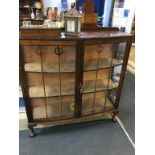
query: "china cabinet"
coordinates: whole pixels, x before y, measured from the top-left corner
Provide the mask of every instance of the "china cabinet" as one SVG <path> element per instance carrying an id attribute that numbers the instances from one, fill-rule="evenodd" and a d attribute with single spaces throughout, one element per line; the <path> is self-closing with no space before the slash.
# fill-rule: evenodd
<path id="1" fill-rule="evenodd" d="M 120 32 L 116 29 L 102 29 L 93 31 L 82 31 L 79 36 L 62 36 L 52 37 L 43 35 L 38 37 L 36 35 L 20 36 L 20 48 L 19 52 L 20 56 L 20 79 L 24 98 L 26 106 L 26 110 L 28 121 L 28 127 L 30 130 L 30 136 L 34 138 L 35 134 L 33 127 L 38 124 L 61 123 L 68 123 L 84 118 L 95 117 L 107 113 L 112 114 L 113 121 L 118 111 L 120 97 L 125 74 L 130 49 L 132 41 L 132 35 L 122 32 Z M 20 28 L 20 34 L 27 28 Z"/>

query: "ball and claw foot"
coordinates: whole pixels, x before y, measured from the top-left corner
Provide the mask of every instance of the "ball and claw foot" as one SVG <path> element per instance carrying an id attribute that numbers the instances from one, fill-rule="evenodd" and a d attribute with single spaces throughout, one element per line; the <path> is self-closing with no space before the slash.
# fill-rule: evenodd
<path id="1" fill-rule="evenodd" d="M 30 131 L 29 133 L 29 137 L 32 138 L 36 137 L 36 134 L 34 132 Z"/>
<path id="2" fill-rule="evenodd" d="M 33 126 L 28 126 L 29 130 L 29 137 L 32 138 L 36 137 L 35 130 L 34 132 Z"/>
<path id="3" fill-rule="evenodd" d="M 113 114 L 112 119 L 113 122 L 117 122 L 116 115 L 117 114 Z"/>

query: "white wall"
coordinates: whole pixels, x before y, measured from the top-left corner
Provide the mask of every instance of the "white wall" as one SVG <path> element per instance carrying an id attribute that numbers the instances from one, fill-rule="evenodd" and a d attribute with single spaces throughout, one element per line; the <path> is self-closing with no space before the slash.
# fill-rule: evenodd
<path id="1" fill-rule="evenodd" d="M 134 0 L 125 0 L 125 4 L 124 8 L 131 10 L 130 11 L 127 21 L 126 28 L 126 32 L 129 33 L 131 32 L 132 24 L 134 18 L 135 10 L 135 4 Z"/>
<path id="2" fill-rule="evenodd" d="M 124 27 L 126 28 L 125 32 L 129 33 L 131 32 L 133 17 L 134 19 L 135 9 L 134 4 L 134 0 L 125 0 L 124 7 L 122 8 L 114 8 L 113 16 L 112 25 L 113 26 Z M 130 10 L 128 16 L 129 17 L 124 17 L 123 14 L 124 16 L 124 11 L 125 9 Z"/>
<path id="3" fill-rule="evenodd" d="M 112 0 L 105 0 L 104 11 L 103 18 L 104 16 L 103 21 L 103 25 L 104 27 L 108 27 L 110 22 L 110 17 L 112 2 Z"/>
<path id="4" fill-rule="evenodd" d="M 74 0 L 68 0 L 68 6 L 69 10 L 72 2 L 73 3 L 76 1 Z"/>

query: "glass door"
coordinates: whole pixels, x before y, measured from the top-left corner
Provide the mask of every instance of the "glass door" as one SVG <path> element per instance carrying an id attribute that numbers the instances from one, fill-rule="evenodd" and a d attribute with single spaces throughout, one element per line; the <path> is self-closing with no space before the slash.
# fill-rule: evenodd
<path id="1" fill-rule="evenodd" d="M 76 69 L 75 66 L 76 46 L 72 45 L 65 45 L 61 46 L 36 46 L 24 47 L 25 49 L 29 48 L 29 51 L 24 50 L 25 57 L 25 71 L 27 72 L 27 76 L 29 89 L 29 97 L 31 98 L 31 102 L 33 109 L 33 115 L 34 119 L 49 118 L 57 118 L 70 117 L 74 117 L 75 110 L 74 105 L 75 107 L 75 73 Z M 29 58 L 28 62 L 26 59 Z"/>
<path id="2" fill-rule="evenodd" d="M 55 117 L 63 117 L 70 116 L 74 117 L 75 96 L 75 65 L 76 47 L 74 46 L 48 46 L 43 48 L 46 52 L 42 57 L 43 67 L 44 77 L 45 89 L 46 103 L 48 107 L 47 108 L 47 114 L 48 118 Z"/>
<path id="3" fill-rule="evenodd" d="M 117 82 L 112 79 L 113 67 L 116 66 L 122 65 L 122 62 L 118 59 L 115 56 L 116 47 L 117 45 L 111 43 L 105 44 L 100 43 L 102 44 L 92 45 L 85 45 L 84 54 L 84 65 L 83 78 L 82 89 L 83 87 L 82 96 L 82 115 L 89 114 L 102 111 L 106 109 L 114 108 L 114 107 L 109 98 L 109 91 L 115 89 L 117 89 L 118 85 L 118 82 Z"/>

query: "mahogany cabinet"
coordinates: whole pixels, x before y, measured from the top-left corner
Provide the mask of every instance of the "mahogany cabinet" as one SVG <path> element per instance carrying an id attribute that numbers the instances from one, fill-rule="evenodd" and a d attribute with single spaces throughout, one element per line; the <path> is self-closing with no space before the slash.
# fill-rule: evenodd
<path id="1" fill-rule="evenodd" d="M 119 101 L 123 83 L 130 49 L 132 41 L 132 36 L 123 32 L 109 30 L 104 31 L 88 31 L 83 31 L 80 36 L 76 37 L 67 36 L 65 37 L 35 37 L 23 37 L 25 36 L 20 37 L 20 48 L 19 52 L 20 60 L 20 80 L 23 93 L 23 97 L 25 101 L 26 110 L 28 121 L 28 127 L 30 130 L 30 135 L 32 138 L 35 134 L 33 127 L 39 124 L 56 123 L 68 123 L 84 118 L 95 117 L 102 114 L 108 113 L 112 113 L 112 118 L 114 121 L 115 116 L 118 112 Z"/>

